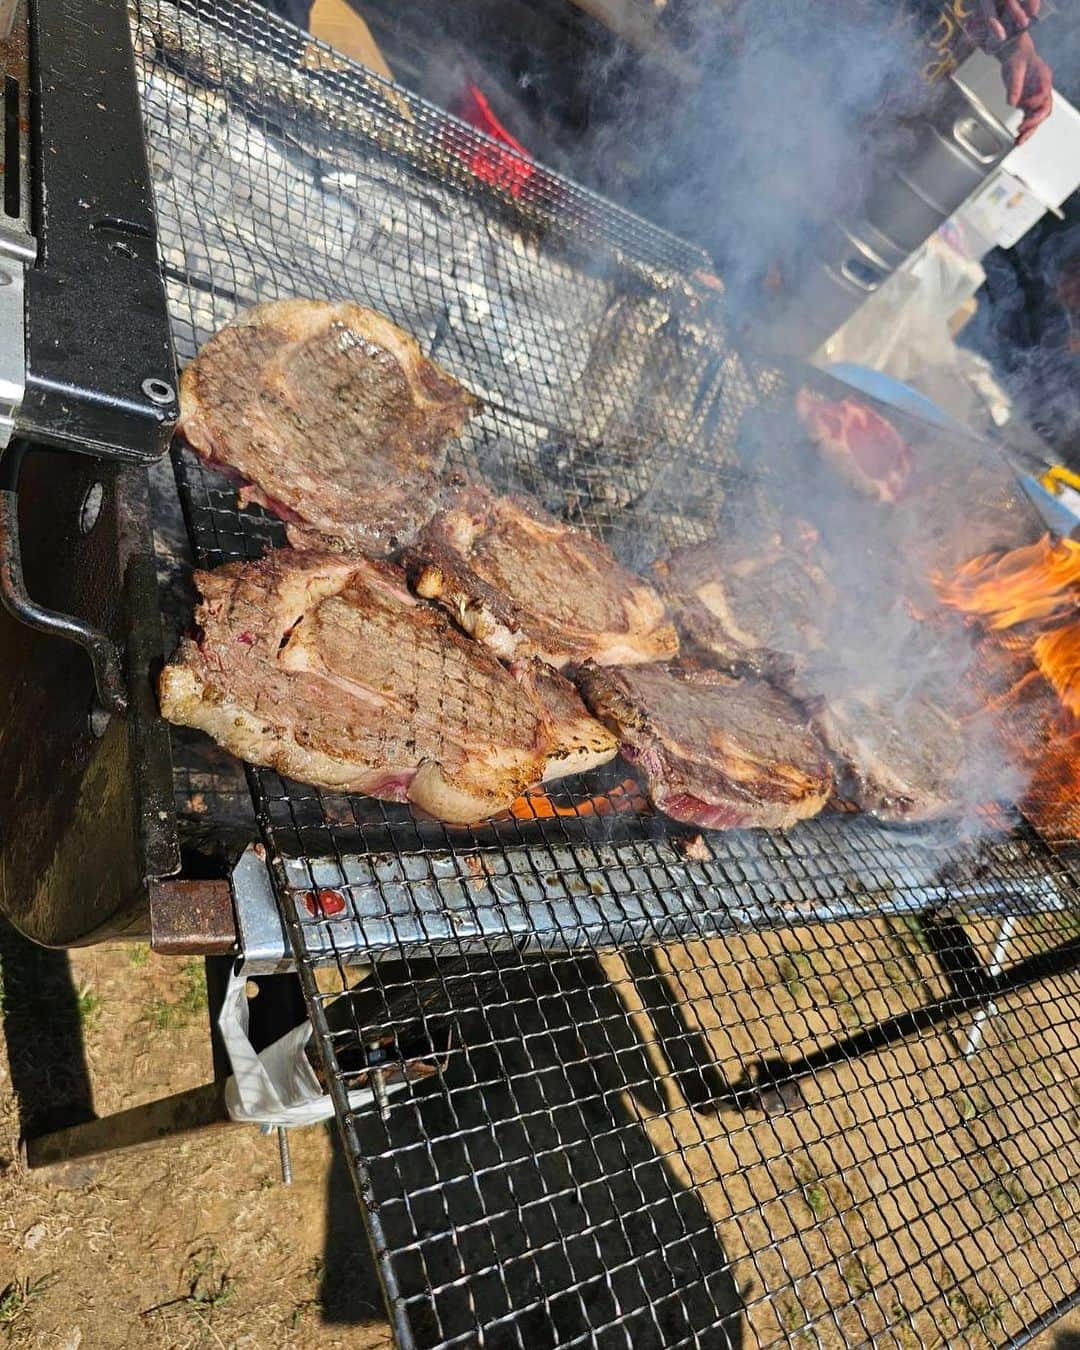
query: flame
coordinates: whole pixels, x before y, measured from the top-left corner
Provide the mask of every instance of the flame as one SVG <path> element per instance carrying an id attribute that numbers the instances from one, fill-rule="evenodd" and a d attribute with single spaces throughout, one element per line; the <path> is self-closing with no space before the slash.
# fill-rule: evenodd
<path id="1" fill-rule="evenodd" d="M 559 805 L 541 788 L 532 789 L 512 803 L 507 814 L 517 820 L 542 820 L 558 818 L 575 818 L 606 815 L 623 811 L 641 812 L 648 809 L 648 803 L 638 783 L 633 778 L 627 778 L 605 793 L 600 793 L 567 806 Z"/>
<path id="2" fill-rule="evenodd" d="M 1054 544 L 1047 534 L 1035 544 L 1006 552 L 982 555 L 963 565 L 949 581 L 938 574 L 932 578 L 941 603 L 969 615 L 981 617 L 991 630 L 1003 630 L 1028 621 L 1054 622 L 1068 617 L 1080 607 L 1080 543 L 1063 539 Z"/>
<path id="3" fill-rule="evenodd" d="M 1074 717 L 1080 717 L 1080 623 L 1075 623 L 1045 633 L 1036 638 L 1032 646 L 1032 653 L 1037 667 L 1052 685 L 1062 703 Z"/>
<path id="4" fill-rule="evenodd" d="M 990 630 L 987 672 L 994 670 L 993 649 L 1009 654 L 1013 676 L 1004 689 L 991 678 L 983 692 L 983 710 L 992 716 L 1005 755 L 1030 769 L 1030 778 L 1021 809 L 1030 822 L 1049 840 L 1076 839 L 1080 818 L 1080 543 L 1065 539 L 1054 542 L 1048 534 L 1034 544 L 1009 551 L 982 555 L 961 566 L 949 580 L 938 574 L 932 578 L 940 602 Z M 1047 684 L 1057 698 L 1057 711 L 1046 709 Z"/>

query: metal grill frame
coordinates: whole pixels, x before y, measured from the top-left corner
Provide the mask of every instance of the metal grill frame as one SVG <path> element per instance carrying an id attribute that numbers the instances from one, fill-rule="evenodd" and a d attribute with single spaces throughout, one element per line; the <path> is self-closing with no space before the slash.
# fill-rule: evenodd
<path id="1" fill-rule="evenodd" d="M 669 1174 L 697 1149 L 681 1140 L 650 1157 L 644 1107 L 600 1130 L 613 1099 L 682 1093 L 675 1116 L 694 1121 L 788 1106 L 784 1089 L 866 1056 L 937 1044 L 942 1026 L 1026 993 L 975 960 L 955 916 L 1026 916 L 1012 936 L 1039 975 L 1063 982 L 1062 1013 L 1080 1009 L 1067 939 L 1080 902 L 1073 856 L 1023 826 L 1007 837 L 959 842 L 934 828 L 901 836 L 868 820 L 822 817 L 785 836 L 718 834 L 688 849 L 688 833 L 650 815 L 526 822 L 464 830 L 417 823 L 404 808 L 317 792 L 252 768 L 250 788 L 399 1342 L 431 1344 L 737 1344 L 743 1322 L 768 1343 L 751 1310 L 783 1297 L 773 1286 L 728 1305 L 715 1291 L 733 1278 L 696 1184 L 680 1187 Z M 509 175 L 487 139 L 276 20 L 230 0 L 180 6 L 151 2 L 135 8 L 135 31 L 166 281 L 182 358 L 243 304 L 304 292 L 355 297 L 390 315 L 484 397 L 487 410 L 456 450 L 454 466 L 536 494 L 569 519 L 601 532 L 630 563 L 715 530 L 726 493 L 746 483 L 736 447 L 739 417 L 788 389 L 786 373 L 738 353 L 689 276 L 707 261 L 695 250 L 523 159 Z M 873 960 L 861 964 L 895 1036 L 856 1052 L 841 1022 L 801 1033 L 781 1017 L 771 1055 L 748 1056 L 739 1075 L 710 1079 L 704 1024 L 720 993 L 675 964 L 688 952 L 719 969 L 757 933 L 783 945 L 793 931 L 813 932 L 811 967 L 847 933 L 852 953 L 894 919 L 935 935 L 938 972 L 908 979 L 920 998 L 876 987 Z M 257 509 L 237 512 L 234 490 L 177 448 L 173 467 L 199 564 L 256 556 L 285 540 L 279 525 Z M 829 1332 L 846 1344 L 898 1335 L 886 1308 L 867 1314 L 856 1297 L 794 1327 L 778 1315 L 775 1340 Z M 507 1163 L 508 1140 L 542 1127 L 555 1131 L 542 1155 L 568 1172 L 554 1192 L 526 1151 Z M 471 1085 L 478 1123 L 439 1135 L 429 1117 L 451 1114 L 476 1056 L 490 1074 Z M 385 1099 L 386 1123 L 350 1109 L 348 1091 L 375 1078 Z M 954 1280 L 981 1334 L 980 1277 L 994 1253 Z M 1046 1297 L 1020 1321 L 1032 1326 L 1073 1294 L 1046 1278 Z M 818 1183 L 793 1176 L 771 1198 L 785 1212 Z M 524 1248 L 502 1259 L 492 1244 L 512 1223 L 524 1234 Z M 399 1160 L 420 1154 L 431 1164 L 426 1186 L 396 1170 Z M 802 1237 L 808 1273 L 779 1261 L 795 1291 L 819 1278 Z M 603 770 L 565 788 L 567 801 L 615 781 Z M 448 1208 L 464 1186 L 478 1212 L 462 1227 Z M 554 1117 L 573 1112 L 596 1128 L 561 1138 Z M 948 1316 L 949 1297 L 923 1296 L 913 1316 Z M 483 1139 L 497 1158 L 489 1167 L 470 1154 L 467 1139 Z M 410 1054 L 431 1073 L 402 1079 L 395 1065 Z M 544 1242 L 528 1226 L 538 1214 L 557 1226 Z M 358 964 L 372 968 L 367 987 L 349 996 Z M 565 1232 L 567 1197 L 577 1196 L 578 1229 Z M 459 1150 L 447 1176 L 435 1164 L 436 1150 Z M 834 978 L 794 966 L 796 986 Z M 500 1116 L 484 1094 L 502 1092 L 514 1109 Z M 555 1082 L 556 1107 L 535 1098 L 536 1086 Z M 783 1251 L 774 1235 L 751 1263 Z M 995 1310 L 1006 1340 L 1023 1330 Z M 621 1261 L 600 1250 L 609 1239 L 625 1246 Z M 491 1071 L 513 1048 L 516 1068 Z M 338 973 L 332 994 L 318 968 Z M 522 1304 L 515 1271 L 533 1292 Z"/>

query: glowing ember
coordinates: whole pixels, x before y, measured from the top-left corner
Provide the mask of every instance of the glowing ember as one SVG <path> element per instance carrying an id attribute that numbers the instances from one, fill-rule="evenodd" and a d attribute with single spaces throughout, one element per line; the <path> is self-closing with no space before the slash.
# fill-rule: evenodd
<path id="1" fill-rule="evenodd" d="M 555 803 L 543 789 L 534 789 L 513 801 L 508 813 L 512 818 L 520 820 L 541 820 L 557 818 L 576 818 L 608 815 L 617 812 L 641 812 L 649 809 L 649 804 L 637 782 L 628 778 L 608 791 L 566 806 Z"/>
<path id="2" fill-rule="evenodd" d="M 1075 623 L 1043 634 L 1036 639 L 1031 650 L 1038 668 L 1051 683 L 1064 706 L 1076 717 L 1080 717 L 1080 624 Z"/>
<path id="3" fill-rule="evenodd" d="M 1080 608 L 1080 544 L 1064 539 L 1053 544 L 1048 534 L 1035 544 L 1003 553 L 983 555 L 964 564 L 950 581 L 935 575 L 934 582 L 941 603 L 970 615 L 981 617 L 991 629 L 1001 630 L 1032 621 L 1043 623 L 1060 621 Z"/>

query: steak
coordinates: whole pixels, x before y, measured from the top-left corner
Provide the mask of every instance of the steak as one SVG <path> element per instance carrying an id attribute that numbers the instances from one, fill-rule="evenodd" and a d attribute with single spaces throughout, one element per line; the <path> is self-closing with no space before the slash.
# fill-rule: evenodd
<path id="1" fill-rule="evenodd" d="M 180 383 L 180 434 L 204 460 L 242 482 L 241 503 L 256 502 L 290 523 L 290 539 L 299 545 L 345 547 L 378 556 L 390 553 L 415 534 L 432 513 L 445 442 L 461 432 L 479 401 L 421 353 L 416 342 L 383 316 L 356 304 L 290 300 L 258 306 L 221 329 L 184 370 Z"/>
<path id="2" fill-rule="evenodd" d="M 363 558 L 282 548 L 255 562 L 230 564 L 195 576 L 202 599 L 196 610 L 199 637 L 185 639 L 160 678 L 160 705 L 166 719 L 203 730 L 239 757 L 319 787 L 412 803 L 431 815 L 450 822 L 469 823 L 506 809 L 527 787 L 575 768 L 587 715 L 581 707 L 568 744 L 557 739 L 569 720 L 564 709 L 558 718 L 527 681 L 517 681 L 491 654 L 462 636 L 438 610 L 412 597 L 398 568 Z M 595 743 L 606 733 L 595 727 Z"/>
<path id="3" fill-rule="evenodd" d="M 825 628 L 834 597 L 818 555 L 811 531 L 785 541 L 780 533 L 762 537 L 749 551 L 734 541 L 714 541 L 675 549 L 670 558 L 654 565 L 662 594 L 674 614 L 683 637 L 730 669 L 743 668 L 781 680 L 803 664 L 809 654 L 825 646 Z"/>
<path id="4" fill-rule="evenodd" d="M 831 794 L 832 777 L 826 754 L 801 709 L 783 693 L 758 680 L 734 678 L 715 671 L 688 672 L 672 666 L 603 668 L 589 661 L 577 675 L 587 706 L 620 736 L 623 756 L 640 770 L 653 805 L 678 821 L 709 828 L 759 827 L 782 830 L 821 811 Z"/>
<path id="5" fill-rule="evenodd" d="M 546 781 L 586 772 L 611 760 L 619 750 L 618 741 L 611 731 L 588 712 L 575 685 L 561 673 L 536 657 L 528 661 L 511 666 L 511 673 L 533 691 L 545 712 L 556 749 L 551 753 L 545 775 Z"/>
<path id="6" fill-rule="evenodd" d="M 828 699 L 814 718 L 826 747 L 841 765 L 840 793 L 880 820 L 890 823 L 912 823 L 936 819 L 961 811 L 964 794 L 961 778 L 969 745 L 962 714 L 937 692 L 925 685 L 903 693 L 882 687 L 857 690 Z"/>
<path id="7" fill-rule="evenodd" d="M 621 566 L 603 542 L 558 520 L 522 499 L 496 496 L 479 486 L 462 490 L 448 507 L 431 520 L 409 556 L 416 592 L 443 605 L 464 630 L 508 662 L 536 655 L 555 667 L 575 666 L 588 658 L 603 664 L 631 664 L 673 657 L 678 651 L 677 637 L 658 595 L 643 580 Z"/>
<path id="8" fill-rule="evenodd" d="M 796 394 L 796 411 L 824 458 L 861 494 L 881 502 L 892 503 L 901 500 L 906 492 L 912 468 L 911 450 L 899 432 L 880 414 L 855 399 L 832 400 L 804 387 Z"/>

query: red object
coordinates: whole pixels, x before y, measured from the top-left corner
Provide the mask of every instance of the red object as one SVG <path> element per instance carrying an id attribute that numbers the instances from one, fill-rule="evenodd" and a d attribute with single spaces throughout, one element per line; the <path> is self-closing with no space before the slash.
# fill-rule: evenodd
<path id="1" fill-rule="evenodd" d="M 316 893 L 309 891 L 304 892 L 302 897 L 305 907 L 312 918 L 324 917 L 328 918 L 337 916 L 345 912 L 347 905 L 345 898 L 336 890 L 328 888 L 323 888 Z"/>
<path id="2" fill-rule="evenodd" d="M 913 463 L 910 448 L 893 426 L 875 411 L 852 399 L 832 400 L 804 387 L 796 395 L 796 409 L 803 423 L 823 454 L 851 484 L 864 494 L 886 503 L 896 503 L 905 495 Z"/>
<path id="3" fill-rule="evenodd" d="M 536 172 L 531 155 L 500 123 L 483 92 L 470 81 L 450 110 L 456 117 L 500 144 L 478 141 L 451 126 L 446 129 L 447 146 L 458 158 L 462 159 L 477 178 L 508 191 L 513 197 L 519 197 Z"/>

